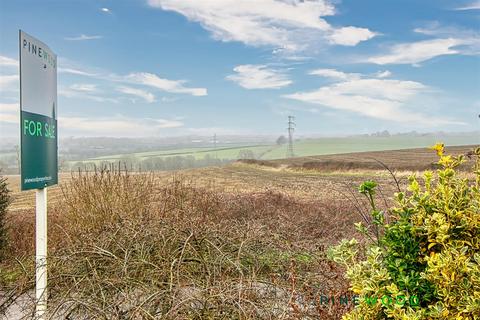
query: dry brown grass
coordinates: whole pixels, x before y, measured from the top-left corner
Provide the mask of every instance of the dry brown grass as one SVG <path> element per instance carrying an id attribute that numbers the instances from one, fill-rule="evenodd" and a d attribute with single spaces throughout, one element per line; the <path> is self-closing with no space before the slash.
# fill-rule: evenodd
<path id="1" fill-rule="evenodd" d="M 338 304 L 338 298 L 347 292 L 348 285 L 342 277 L 342 271 L 326 259 L 325 250 L 340 239 L 354 237 L 353 223 L 361 220 L 368 205 L 356 195 L 356 186 L 367 179 L 379 182 L 379 206 L 385 208 L 391 204 L 391 196 L 397 188 L 388 172 L 371 167 L 354 168 L 333 166 L 328 169 L 298 165 L 292 161 L 290 169 L 279 163 L 239 163 L 225 167 L 214 167 L 183 171 L 179 174 L 163 173 L 130 173 L 115 171 L 102 171 L 87 174 L 61 175 L 61 186 L 49 188 L 50 310 L 65 317 L 66 312 L 95 319 L 338 319 L 349 308 Z M 7 260 L 0 263 L 2 291 L 10 294 L 13 299 L 33 289 L 34 221 L 32 192 L 20 193 L 15 185 L 15 178 L 9 178 L 14 188 L 14 204 L 8 218 L 10 242 Z M 404 188 L 407 176 L 412 173 L 397 160 L 396 170 L 402 170 L 398 175 L 400 188 Z M 322 305 L 319 300 L 321 294 L 336 297 L 336 305 Z M 7 305 L 11 300 L 0 291 L 0 304 Z M 418 165 L 413 165 L 412 171 L 422 170 Z"/>
<path id="2" fill-rule="evenodd" d="M 349 308 L 338 304 L 339 297 L 347 292 L 348 285 L 343 278 L 341 269 L 326 259 L 325 249 L 338 240 L 355 236 L 351 225 L 366 216 L 366 203 L 356 195 L 355 187 L 365 180 L 374 179 L 379 183 L 379 207 L 387 208 L 390 204 L 390 197 L 397 188 L 388 172 L 369 168 L 338 171 L 335 166 L 327 170 L 296 165 L 292 168 L 255 162 L 182 171 L 180 175 L 168 173 L 129 173 L 117 171 L 104 171 L 70 176 L 62 175 L 60 186 L 49 189 L 49 225 L 50 311 L 65 319 L 69 313 L 75 318 L 102 319 L 338 319 Z M 32 192 L 20 193 L 15 178 L 9 178 L 14 190 L 14 204 L 8 218 L 10 244 L 6 260 L 0 263 L 0 310 L 19 298 L 24 299 L 33 288 L 34 220 Z M 320 295 L 335 296 L 336 304 L 322 305 Z M 409 171 L 403 171 L 398 174 L 400 188 L 404 187 Z"/>
<path id="3" fill-rule="evenodd" d="M 302 199 L 270 189 L 258 192 L 220 192 L 215 186 L 201 187 L 182 178 L 171 178 L 167 182 L 152 174 L 130 174 L 123 172 L 99 172 L 76 176 L 62 185 L 62 198 L 51 207 L 49 215 L 50 279 L 50 311 L 63 314 L 84 315 L 98 319 L 294 319 L 307 317 L 313 319 L 338 319 L 347 308 L 337 304 L 330 307 L 319 305 L 319 294 L 339 296 L 347 292 L 348 285 L 341 276 L 341 271 L 325 258 L 325 249 L 340 238 L 352 236 L 352 223 L 359 220 L 352 203 L 340 200 L 324 199 Z M 33 210 L 16 210 L 9 218 L 11 242 L 10 259 L 2 267 L 10 275 L 3 278 L 3 284 L 18 295 L 31 289 L 33 284 Z"/>

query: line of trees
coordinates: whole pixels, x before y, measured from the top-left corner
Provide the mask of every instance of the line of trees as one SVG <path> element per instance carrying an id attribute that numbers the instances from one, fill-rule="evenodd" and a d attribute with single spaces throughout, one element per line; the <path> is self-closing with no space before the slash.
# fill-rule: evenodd
<path id="1" fill-rule="evenodd" d="M 139 158 L 133 155 L 127 155 L 116 160 L 94 161 L 90 160 L 80 161 L 68 161 L 64 156 L 60 156 L 58 162 L 59 171 L 75 171 L 79 170 L 86 171 L 92 171 L 96 168 L 108 167 L 112 166 L 126 168 L 133 171 L 162 171 L 177 170 L 213 166 L 219 166 L 227 164 L 239 159 L 258 159 L 262 157 L 263 153 L 256 153 L 250 149 L 241 149 L 235 158 L 220 159 L 212 154 L 207 154 L 202 158 L 197 158 L 192 155 L 178 156 Z M 0 168 L 4 173 L 11 174 L 19 174 L 17 162 L 12 156 L 9 163 L 0 160 Z"/>
<path id="2" fill-rule="evenodd" d="M 218 166 L 227 164 L 235 160 L 227 159 L 218 159 L 208 154 L 204 157 L 199 159 L 191 155 L 185 156 L 159 157 L 153 157 L 142 159 L 132 156 L 123 157 L 115 161 L 109 161 L 95 162 L 81 161 L 65 166 L 62 170 L 69 171 L 73 170 L 92 171 L 96 168 L 108 167 L 112 166 L 124 168 L 134 171 L 164 171 L 177 170 L 210 166 Z"/>

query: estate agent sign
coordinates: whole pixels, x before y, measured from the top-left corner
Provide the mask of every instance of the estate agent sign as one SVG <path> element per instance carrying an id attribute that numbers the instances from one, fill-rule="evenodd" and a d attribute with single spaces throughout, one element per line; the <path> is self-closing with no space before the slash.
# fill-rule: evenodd
<path id="1" fill-rule="evenodd" d="M 20 30 L 20 93 L 21 165 L 21 190 L 40 189 L 58 183 L 57 136 L 57 57 L 46 44 Z"/>

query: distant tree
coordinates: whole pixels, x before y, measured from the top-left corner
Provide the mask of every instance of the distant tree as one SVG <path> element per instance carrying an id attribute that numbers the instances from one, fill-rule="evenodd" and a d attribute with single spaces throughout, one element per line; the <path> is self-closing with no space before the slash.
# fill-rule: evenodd
<path id="1" fill-rule="evenodd" d="M 174 169 L 177 170 L 184 169 L 185 167 L 185 157 L 179 156 L 175 156 L 174 158 L 173 156 Z"/>
<path id="2" fill-rule="evenodd" d="M 141 171 L 153 171 L 155 169 L 154 166 L 154 162 L 153 158 L 148 158 L 141 161 L 140 164 Z"/>
<path id="3" fill-rule="evenodd" d="M 138 159 L 134 156 L 136 155 L 125 155 L 119 159 L 120 164 L 121 162 L 121 167 L 130 171 L 134 171 L 136 166 L 138 162 Z"/>
<path id="4" fill-rule="evenodd" d="M 20 157 L 20 149 L 18 145 L 15 145 L 15 152 L 17 167 L 18 173 L 20 173 L 21 162 Z"/>
<path id="5" fill-rule="evenodd" d="M 89 171 L 91 172 L 95 171 L 96 168 L 98 168 L 97 164 L 94 162 L 86 162 L 85 165 L 85 171 Z"/>
<path id="6" fill-rule="evenodd" d="M 166 170 L 166 165 L 164 159 L 160 157 L 157 157 L 153 159 L 153 164 L 154 162 L 153 169 L 156 170 Z"/>
<path id="7" fill-rule="evenodd" d="M 385 131 L 378 131 L 370 135 L 373 137 L 390 137 L 390 134 L 388 130 L 383 130 Z"/>
<path id="8" fill-rule="evenodd" d="M 164 161 L 165 165 L 165 170 L 179 170 L 184 169 L 189 167 L 189 162 L 187 157 L 181 156 L 173 156 L 171 157 L 165 157 Z"/>
<path id="9" fill-rule="evenodd" d="M 5 172 L 8 168 L 9 167 L 7 163 L 1 160 L 0 161 L 0 170 L 5 170 Z"/>
<path id="10" fill-rule="evenodd" d="M 85 166 L 83 162 L 79 161 L 77 162 L 76 162 L 71 166 L 70 170 L 73 171 L 79 171 L 77 170 L 83 171 L 85 170 Z"/>
<path id="11" fill-rule="evenodd" d="M 283 145 L 283 144 L 287 143 L 287 138 L 283 135 L 282 135 L 278 137 L 276 141 L 276 144 L 279 145 Z"/>
<path id="12" fill-rule="evenodd" d="M 111 170 L 112 168 L 112 162 L 107 161 L 103 160 L 105 161 L 101 161 L 98 165 L 98 168 L 101 170 Z"/>
<path id="13" fill-rule="evenodd" d="M 189 155 L 185 157 L 185 168 L 194 168 L 196 165 L 196 160 L 194 156 L 193 155 Z"/>
<path id="14" fill-rule="evenodd" d="M 68 163 L 64 157 L 59 157 L 58 160 L 58 171 L 66 171 L 70 168 L 69 167 Z"/>
<path id="15" fill-rule="evenodd" d="M 200 164 L 200 166 L 207 166 L 214 165 L 214 158 L 211 156 L 212 155 L 207 153 L 203 158 Z"/>
<path id="16" fill-rule="evenodd" d="M 253 151 L 249 149 L 242 149 L 244 150 L 240 150 L 238 155 L 238 159 L 255 159 L 255 155 Z"/>

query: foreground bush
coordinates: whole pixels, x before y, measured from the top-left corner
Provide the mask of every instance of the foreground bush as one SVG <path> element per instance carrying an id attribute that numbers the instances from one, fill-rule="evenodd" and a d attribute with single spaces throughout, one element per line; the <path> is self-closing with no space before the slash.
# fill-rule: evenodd
<path id="1" fill-rule="evenodd" d="M 479 319 L 480 312 L 480 147 L 467 156 L 477 157 L 472 176 L 461 178 L 455 169 L 464 161 L 464 156 L 445 155 L 443 145 L 438 144 L 434 148 L 439 156 L 438 164 L 440 168 L 434 173 L 426 171 L 421 182 L 414 175 L 410 179 L 408 191 L 395 194 L 397 205 L 386 213 L 376 209 L 374 198 L 376 183 L 367 181 L 359 189 L 372 203 L 372 224 L 368 227 L 361 224 L 356 225 L 358 230 L 372 239 L 372 243 L 363 252 L 356 240 L 344 241 L 330 252 L 331 258 L 347 268 L 346 277 L 351 281 L 351 289 L 358 297 L 358 304 L 353 311 L 344 316 L 344 320 L 363 319 Z M 384 222 L 387 213 L 393 222 Z"/>
<path id="2" fill-rule="evenodd" d="M 0 175 L 0 262 L 2 261 L 7 244 L 7 240 L 6 219 L 7 208 L 11 201 L 10 192 L 7 185 L 6 179 Z"/>
<path id="3" fill-rule="evenodd" d="M 234 194 L 211 191 L 176 178 L 168 184 L 159 184 L 154 175 L 104 171 L 72 177 L 71 182 L 63 185 L 63 198 L 58 208 L 52 208 L 49 213 L 49 311 L 58 318 L 87 319 L 292 319 L 305 317 L 337 320 L 348 306 L 318 305 L 319 293 L 344 295 L 348 287 L 340 277 L 340 267 L 325 258 L 324 245 L 329 245 L 344 232 L 343 226 L 350 224 L 349 216 L 340 216 L 334 221 L 339 212 L 352 211 L 342 202 L 325 204 L 304 202 L 276 193 Z M 22 297 L 33 287 L 33 249 L 27 246 L 32 243 L 33 218 L 15 214 L 14 248 L 10 250 L 16 285 L 11 301 Z M 23 260 L 19 253 L 23 250 L 28 258 Z M 26 277 L 16 275 L 24 269 Z M 0 295 L 0 315 L 3 300 Z M 21 268 L 16 265 L 17 260 L 22 263 Z"/>

